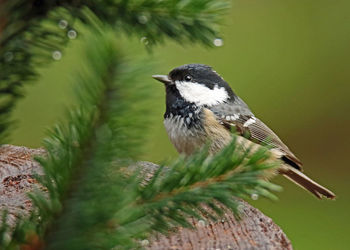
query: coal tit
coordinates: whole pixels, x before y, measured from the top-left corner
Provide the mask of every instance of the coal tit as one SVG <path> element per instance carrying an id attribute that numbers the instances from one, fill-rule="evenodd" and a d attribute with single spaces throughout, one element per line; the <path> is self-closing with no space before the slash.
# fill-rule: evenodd
<path id="1" fill-rule="evenodd" d="M 166 93 L 166 110 L 164 116 L 164 124 L 169 137 L 178 152 L 187 155 L 191 154 L 210 141 L 210 153 L 214 154 L 227 145 L 232 139 L 232 126 L 241 139 L 249 142 L 249 143 L 269 146 L 271 152 L 283 162 L 278 172 L 294 182 L 312 193 L 318 198 L 326 197 L 331 199 L 335 198 L 335 194 L 317 183 L 302 173 L 302 163 L 279 138 L 276 134 L 254 115 L 245 102 L 235 94 L 226 81 L 215 71 L 209 66 L 201 64 L 187 64 L 174 69 L 167 75 L 153 75 L 153 78 L 165 84 Z"/>

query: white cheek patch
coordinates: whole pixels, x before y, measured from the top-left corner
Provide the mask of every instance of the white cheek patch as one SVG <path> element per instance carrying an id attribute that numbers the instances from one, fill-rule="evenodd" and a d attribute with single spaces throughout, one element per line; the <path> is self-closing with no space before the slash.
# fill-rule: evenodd
<path id="1" fill-rule="evenodd" d="M 223 87 L 219 88 L 216 84 L 213 89 L 211 89 L 203 85 L 196 82 L 191 82 L 175 81 L 176 86 L 180 94 L 186 101 L 196 103 L 194 104 L 201 105 L 205 105 L 210 106 L 214 105 L 219 104 L 225 101 L 229 98 L 227 91 Z"/>

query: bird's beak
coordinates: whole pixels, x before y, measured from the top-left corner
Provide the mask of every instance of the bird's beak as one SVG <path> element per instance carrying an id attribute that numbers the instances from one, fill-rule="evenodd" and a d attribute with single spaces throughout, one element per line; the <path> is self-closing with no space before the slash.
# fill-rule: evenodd
<path id="1" fill-rule="evenodd" d="M 167 75 L 152 75 L 153 78 L 165 84 L 166 85 L 170 84 L 171 82 L 171 81 Z"/>

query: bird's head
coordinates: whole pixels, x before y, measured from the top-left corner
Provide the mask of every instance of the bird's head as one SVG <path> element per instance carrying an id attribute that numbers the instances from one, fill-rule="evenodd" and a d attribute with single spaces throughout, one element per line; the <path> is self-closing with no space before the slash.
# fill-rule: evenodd
<path id="1" fill-rule="evenodd" d="M 198 106 L 211 106 L 232 100 L 234 99 L 235 95 L 230 87 L 224 79 L 220 76 L 209 66 L 201 64 L 185 64 L 174 69 L 167 75 L 154 75 L 151 77 L 165 84 L 167 95 L 167 99 L 181 98 L 187 102 L 196 104 Z"/>

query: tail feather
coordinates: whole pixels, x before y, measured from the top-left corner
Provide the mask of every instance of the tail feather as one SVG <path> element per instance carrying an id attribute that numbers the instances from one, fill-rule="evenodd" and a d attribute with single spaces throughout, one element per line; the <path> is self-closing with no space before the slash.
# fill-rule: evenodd
<path id="1" fill-rule="evenodd" d="M 335 194 L 326 188 L 320 185 L 298 170 L 291 167 L 289 167 L 286 169 L 281 170 L 281 174 L 298 185 L 307 190 L 316 196 L 317 198 L 322 199 L 322 196 L 324 196 L 331 199 L 333 199 L 337 196 Z"/>

